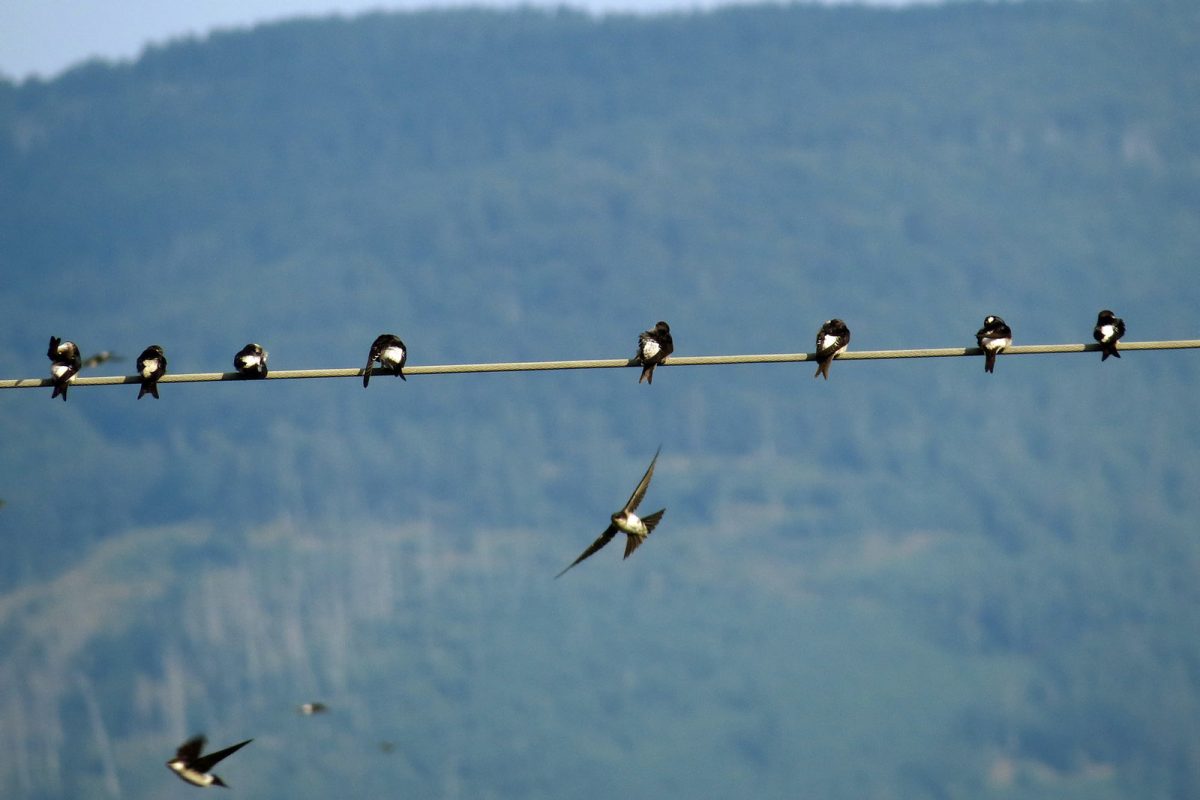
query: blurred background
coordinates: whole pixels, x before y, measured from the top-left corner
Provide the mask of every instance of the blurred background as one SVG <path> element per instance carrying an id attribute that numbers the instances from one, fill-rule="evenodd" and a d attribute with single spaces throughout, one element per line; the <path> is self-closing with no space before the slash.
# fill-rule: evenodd
<path id="1" fill-rule="evenodd" d="M 834 363 L 827 383 L 807 364 L 660 368 L 649 388 L 630 370 L 395 378 L 162 385 L 161 400 L 136 400 L 135 386 L 75 387 L 64 405 L 43 388 L 0 395 L 0 783 L 13 798 L 191 796 L 162 765 L 189 734 L 206 732 L 213 750 L 254 736 L 255 742 L 215 769 L 240 797 L 1189 798 L 1200 795 L 1200 432 L 1196 351 L 1001 357 L 992 376 L 979 358 Z M 1101 307 L 1125 317 L 1129 340 L 1197 339 L 1200 292 L 1200 6 L 1179 0 L 908 5 L 902 8 L 757 5 L 652 15 L 529 9 L 382 12 L 282 21 L 162 42 L 125 61 L 91 60 L 50 76 L 0 79 L 0 377 L 46 377 L 51 334 L 126 357 L 83 374 L 128 374 L 144 346 L 162 344 L 173 372 L 227 371 L 242 344 L 262 342 L 275 369 L 361 367 L 375 335 L 393 331 L 409 344 L 409 364 L 632 357 L 639 331 L 669 320 L 679 356 L 809 351 L 822 320 L 846 319 L 857 349 L 971 346 L 985 314 L 1003 315 L 1019 344 L 1087 342 Z M 643 510 L 668 509 L 651 540 L 623 563 L 619 543 L 553 580 L 608 524 L 660 444 L 663 452 Z M 304 718 L 295 706 L 319 699 L 330 712 Z"/>

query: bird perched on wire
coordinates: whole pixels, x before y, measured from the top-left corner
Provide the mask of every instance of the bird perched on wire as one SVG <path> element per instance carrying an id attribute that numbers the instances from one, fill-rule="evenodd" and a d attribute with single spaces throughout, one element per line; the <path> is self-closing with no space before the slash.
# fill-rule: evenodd
<path id="1" fill-rule="evenodd" d="M 141 386 L 138 396 L 139 400 L 146 394 L 150 393 L 155 399 L 159 399 L 158 386 L 158 380 L 166 373 L 167 362 L 163 348 L 158 345 L 151 345 L 140 354 L 137 360 L 138 375 L 141 381 Z"/>
<path id="2" fill-rule="evenodd" d="M 124 358 L 110 351 L 106 350 L 94 354 L 85 359 L 82 364 L 83 369 L 94 368 L 110 361 L 119 362 L 124 361 Z"/>
<path id="3" fill-rule="evenodd" d="M 1012 344 L 1012 331 L 1001 317 L 990 315 L 985 318 L 982 328 L 976 333 L 977 343 L 985 352 L 985 372 L 993 373 L 997 354 Z"/>
<path id="4" fill-rule="evenodd" d="M 393 334 L 381 334 L 374 341 L 370 348 L 368 362 L 363 371 L 363 384 L 364 388 L 368 386 L 374 363 L 378 361 L 382 369 L 390 369 L 393 374 L 406 381 L 402 370 L 407 358 L 407 350 L 401 339 Z"/>
<path id="5" fill-rule="evenodd" d="M 254 379 L 262 379 L 268 376 L 268 353 L 257 343 L 247 343 L 235 356 L 233 362 L 236 371 L 241 378 Z"/>
<path id="6" fill-rule="evenodd" d="M 1105 309 L 1099 312 L 1098 318 L 1093 332 L 1094 339 L 1102 346 L 1102 362 L 1110 356 L 1120 358 L 1117 342 L 1124 336 L 1126 330 L 1124 320 L 1115 316 L 1113 311 Z"/>
<path id="7" fill-rule="evenodd" d="M 813 377 L 822 376 L 827 381 L 831 362 L 838 355 L 846 350 L 850 339 L 850 331 L 844 321 L 834 318 L 823 323 L 816 336 L 816 355 L 818 367 Z"/>
<path id="8" fill-rule="evenodd" d="M 661 509 L 641 519 L 635 512 L 645 495 L 651 481 L 659 451 L 657 451 L 651 463 L 624 507 L 611 515 L 609 526 L 578 558 L 557 575 L 556 579 L 573 567 L 589 557 L 609 543 L 619 530 L 627 535 L 624 558 L 628 558 L 650 534 L 660 521 L 666 509 Z"/>
<path id="9" fill-rule="evenodd" d="M 219 762 L 254 740 L 249 739 L 219 751 L 201 756 L 206 740 L 203 735 L 197 735 L 180 745 L 174 758 L 166 762 L 167 767 L 177 774 L 182 780 L 193 785 L 204 788 L 215 785 L 228 788 L 221 778 L 210 771 Z"/>
<path id="10" fill-rule="evenodd" d="M 645 331 L 639 334 L 637 355 L 634 360 L 643 367 L 639 380 L 652 384 L 654 368 L 665 360 L 673 351 L 673 340 L 668 323 L 664 321 L 658 321 L 653 329 Z"/>
<path id="11" fill-rule="evenodd" d="M 64 341 L 57 337 L 52 336 L 49 340 L 47 355 L 51 362 L 50 372 L 54 385 L 52 399 L 61 395 L 62 399 L 66 402 L 68 386 L 81 368 L 81 360 L 78 347 L 74 342 Z"/>

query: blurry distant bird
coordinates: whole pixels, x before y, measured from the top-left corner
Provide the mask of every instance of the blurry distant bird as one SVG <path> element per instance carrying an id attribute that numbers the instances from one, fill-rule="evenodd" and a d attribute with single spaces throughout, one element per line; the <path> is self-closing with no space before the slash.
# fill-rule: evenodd
<path id="1" fill-rule="evenodd" d="M 627 536 L 624 558 L 628 558 L 650 534 L 660 521 L 665 512 L 665 508 L 640 519 L 635 512 L 644 497 L 652 477 L 659 451 L 657 451 L 651 463 L 624 507 L 619 511 L 612 514 L 610 525 L 578 558 L 558 574 L 557 578 L 604 547 L 619 531 L 624 532 Z"/>
<path id="2" fill-rule="evenodd" d="M 50 372 L 54 385 L 52 399 L 61 395 L 66 402 L 68 386 L 81 368 L 81 361 L 77 345 L 70 341 L 64 341 L 57 337 L 50 337 L 47 355 L 51 362 Z"/>
<path id="3" fill-rule="evenodd" d="M 394 751 L 396 746 L 393 742 L 384 740 L 384 741 L 379 742 L 379 748 L 382 753 L 389 754 Z"/>
<path id="4" fill-rule="evenodd" d="M 313 715 L 326 712 L 328 711 L 328 707 L 323 703 L 319 702 L 307 702 L 298 706 L 298 712 L 303 715 Z"/>
<path id="5" fill-rule="evenodd" d="M 402 370 L 407 358 L 407 352 L 404 343 L 396 336 L 392 334 L 381 334 L 374 341 L 369 352 L 368 362 L 363 372 L 363 386 L 367 388 L 374 362 L 378 361 L 382 369 L 390 369 L 394 375 L 406 380 Z"/>
<path id="6" fill-rule="evenodd" d="M 158 345 L 152 345 L 145 349 L 137 359 L 138 376 L 141 380 L 141 388 L 138 395 L 139 400 L 147 393 L 150 393 L 155 399 L 159 399 L 158 386 L 158 380 L 166 373 L 167 362 L 163 348 Z"/>
<path id="7" fill-rule="evenodd" d="M 664 321 L 658 321 L 653 329 L 642 332 L 639 336 L 636 362 L 642 365 L 643 368 L 638 383 L 645 382 L 652 384 L 654 368 L 665 360 L 673 351 L 673 340 L 668 323 Z"/>
<path id="8" fill-rule="evenodd" d="M 266 378 L 268 374 L 268 353 L 257 343 L 248 343 L 235 355 L 233 363 L 238 374 L 241 378 L 259 379 Z"/>
<path id="9" fill-rule="evenodd" d="M 850 340 L 850 332 L 846 324 L 841 320 L 836 318 L 827 321 L 821 326 L 816 337 L 816 354 L 818 367 L 813 377 L 821 376 L 827 380 L 831 363 L 835 356 L 845 351 Z"/>
<path id="10" fill-rule="evenodd" d="M 165 764 L 183 780 L 196 786 L 207 787 L 214 785 L 228 788 L 221 778 L 210 771 L 215 765 L 253 740 L 247 740 L 219 751 L 204 756 L 200 755 L 206 741 L 204 735 L 197 735 L 180 745 L 174 758 Z"/>
<path id="11" fill-rule="evenodd" d="M 1093 334 L 1094 338 L 1102 347 L 1102 362 L 1110 356 L 1120 358 L 1117 343 L 1124 336 L 1126 329 L 1123 319 L 1116 317 L 1113 311 L 1105 309 L 1099 312 Z"/>
<path id="12" fill-rule="evenodd" d="M 117 362 L 124 361 L 124 358 L 110 351 L 106 350 L 90 356 L 82 362 L 82 368 L 86 369 L 93 368 L 110 361 Z"/>
<path id="13" fill-rule="evenodd" d="M 985 372 L 993 373 L 997 354 L 1012 344 L 1012 332 L 1008 325 L 998 316 L 990 315 L 985 318 L 982 328 L 976 334 L 978 346 L 985 350 Z"/>

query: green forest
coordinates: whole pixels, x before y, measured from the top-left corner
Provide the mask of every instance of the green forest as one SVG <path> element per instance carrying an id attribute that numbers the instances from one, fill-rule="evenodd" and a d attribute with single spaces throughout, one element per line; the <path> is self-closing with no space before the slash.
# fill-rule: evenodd
<path id="1" fill-rule="evenodd" d="M 207 733 L 211 750 L 255 738 L 216 770 L 239 797 L 636 798 L 1193 798 L 1200 795 L 1200 354 L 1181 351 L 1001 356 L 992 375 L 978 358 L 835 362 L 826 382 L 807 363 L 659 368 L 650 387 L 632 369 L 372 379 L 163 384 L 157 401 L 129 386 L 75 386 L 64 404 L 44 388 L 0 391 L 0 782 L 16 799 L 190 797 L 163 764 L 189 735 Z M 245 342 L 261 342 L 274 370 L 360 366 L 379 332 L 399 334 L 414 365 L 633 357 L 639 331 L 669 320 L 677 355 L 808 352 L 824 319 L 845 319 L 856 350 L 970 346 L 985 315 L 1003 315 L 1019 344 L 1089 342 L 1098 310 L 1114 308 L 1136 342 L 1200 337 L 1200 6 L 1186 0 L 1035 0 L 903 7 L 768 5 L 660 15 L 593 15 L 566 9 L 384 13 L 282 22 L 151 46 L 132 62 L 86 62 L 50 80 L 0 81 L 0 378 L 46 378 L 48 336 L 125 356 L 82 374 L 129 374 L 146 345 L 163 345 L 173 373 L 226 371 Z M 553 577 L 602 531 L 661 445 L 644 511 L 668 508 L 660 527 L 627 561 L 615 543 L 555 581 Z M 320 700 L 330 713 L 302 717 L 297 704 Z"/>

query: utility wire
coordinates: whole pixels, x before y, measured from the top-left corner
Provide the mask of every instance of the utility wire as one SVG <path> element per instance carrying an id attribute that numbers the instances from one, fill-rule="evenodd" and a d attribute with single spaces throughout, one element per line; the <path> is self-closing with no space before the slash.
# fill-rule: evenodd
<path id="1" fill-rule="evenodd" d="M 404 375 L 419 375 L 620 368 L 640 366 L 635 359 L 605 359 L 561 361 L 405 366 Z M 698 366 L 816 361 L 816 353 L 712 356 L 672 356 L 663 362 L 663 366 Z M 846 351 L 835 358 L 839 361 L 983 356 L 982 349 L 975 347 L 869 351 Z M 1015 355 L 1097 352 L 1101 349 L 1099 344 L 1074 344 L 1011 346 L 1003 350 L 1002 356 Z M 362 369 L 271 370 L 266 380 L 360 377 Z M 222 381 L 255 382 L 234 372 L 218 373 L 165 374 L 158 383 L 177 383 Z M 1200 349 L 1200 340 L 1120 342 L 1119 351 Z M 70 386 L 134 384 L 141 382 L 138 376 L 75 377 Z M 0 379 L 0 389 L 49 387 L 54 385 L 50 378 Z M 382 377 L 390 374 L 377 370 L 371 374 Z"/>

